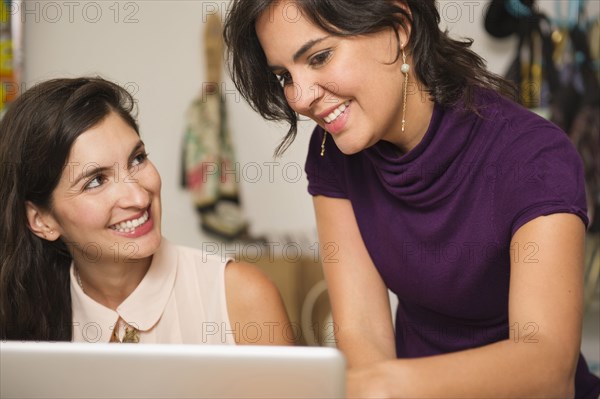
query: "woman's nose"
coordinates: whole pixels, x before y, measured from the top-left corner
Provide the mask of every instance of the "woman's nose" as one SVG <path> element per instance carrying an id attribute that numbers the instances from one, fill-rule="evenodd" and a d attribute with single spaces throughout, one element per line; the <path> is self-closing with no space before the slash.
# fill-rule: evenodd
<path id="1" fill-rule="evenodd" d="M 118 183 L 118 203 L 123 208 L 128 208 L 132 207 L 137 208 L 144 208 L 148 206 L 149 202 L 149 193 L 145 188 L 142 181 L 140 181 L 138 177 L 130 174 L 124 178 L 121 182 Z"/>
<path id="2" fill-rule="evenodd" d="M 310 112 L 314 105 L 318 103 L 324 95 L 325 91 L 323 87 L 314 78 L 311 74 L 298 74 L 290 85 L 286 86 L 285 91 L 286 98 L 291 108 L 300 114 L 310 116 Z"/>

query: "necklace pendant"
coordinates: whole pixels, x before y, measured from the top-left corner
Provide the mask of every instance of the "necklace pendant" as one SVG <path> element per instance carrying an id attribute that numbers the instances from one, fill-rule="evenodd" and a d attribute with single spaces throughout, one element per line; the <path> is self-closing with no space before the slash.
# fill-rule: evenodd
<path id="1" fill-rule="evenodd" d="M 125 333 L 122 340 L 120 340 L 117 333 L 118 329 L 116 327 L 113 331 L 110 342 L 113 343 L 139 343 L 140 338 L 139 337 L 139 331 L 133 327 L 125 326 Z"/>
<path id="2" fill-rule="evenodd" d="M 134 328 L 126 327 L 125 334 L 123 338 L 122 343 L 139 343 L 139 337 L 138 330 Z"/>

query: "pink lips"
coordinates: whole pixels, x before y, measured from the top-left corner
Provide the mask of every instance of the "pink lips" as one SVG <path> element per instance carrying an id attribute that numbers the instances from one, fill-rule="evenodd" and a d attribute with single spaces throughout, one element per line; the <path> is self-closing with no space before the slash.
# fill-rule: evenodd
<path id="1" fill-rule="evenodd" d="M 138 226 L 132 231 L 128 232 L 124 232 L 117 230 L 113 230 L 114 233 L 120 236 L 131 238 L 137 238 L 142 236 L 150 232 L 153 228 L 154 224 L 152 216 L 151 207 L 149 206 L 146 210 L 142 212 L 138 215 L 132 218 L 126 219 L 126 220 L 132 220 L 140 218 L 146 212 L 148 212 L 148 220 L 142 225 Z M 117 223 L 122 223 L 122 221 Z"/>
<path id="2" fill-rule="evenodd" d="M 115 230 L 114 231 L 115 234 L 125 237 L 130 238 L 137 238 L 142 236 L 148 233 L 153 229 L 154 225 L 153 220 L 149 213 L 149 218 L 147 222 L 142 225 L 137 227 L 131 232 L 122 232 Z"/>
<path id="3" fill-rule="evenodd" d="M 112 226 L 117 225 L 123 222 L 128 222 L 126 221 L 138 219 L 143 216 L 146 211 L 148 211 L 149 216 L 150 214 L 150 207 L 147 208 L 147 209 L 134 216 L 127 219 L 122 220 L 111 225 Z"/>
<path id="4" fill-rule="evenodd" d="M 325 123 L 325 129 L 333 135 L 340 133 L 344 128 L 347 122 L 349 115 L 350 108 L 352 105 L 352 101 L 350 103 L 342 113 L 342 114 L 337 117 L 333 122 L 329 123 Z M 330 113 L 338 107 L 336 107 L 329 111 Z M 324 116 L 329 115 L 328 113 Z"/>

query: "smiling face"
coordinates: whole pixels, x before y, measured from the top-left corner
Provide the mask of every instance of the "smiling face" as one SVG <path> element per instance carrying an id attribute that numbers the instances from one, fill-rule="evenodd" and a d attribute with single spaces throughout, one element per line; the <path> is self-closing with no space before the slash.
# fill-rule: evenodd
<path id="1" fill-rule="evenodd" d="M 314 120 L 332 135 L 338 148 L 345 154 L 352 154 L 370 146 L 382 139 L 395 143 L 401 148 L 408 139 L 401 133 L 403 76 L 400 70 L 402 57 L 397 60 L 398 42 L 395 32 L 390 29 L 364 36 L 345 37 L 333 36 L 303 17 L 294 2 L 274 2 L 270 9 L 264 12 L 256 22 L 256 32 L 271 69 L 281 80 L 288 103 L 293 110 Z M 406 43 L 406 37 L 400 31 L 400 41 Z"/>
<path id="2" fill-rule="evenodd" d="M 54 228 L 71 250 L 76 265 L 137 260 L 149 260 L 161 243 L 161 208 L 160 197 L 161 181 L 157 170 L 147 157 L 143 143 L 134 129 L 115 113 L 111 113 L 98 124 L 80 135 L 71 148 L 68 160 L 58 185 L 52 195 L 52 207 L 45 216 L 47 224 Z"/>

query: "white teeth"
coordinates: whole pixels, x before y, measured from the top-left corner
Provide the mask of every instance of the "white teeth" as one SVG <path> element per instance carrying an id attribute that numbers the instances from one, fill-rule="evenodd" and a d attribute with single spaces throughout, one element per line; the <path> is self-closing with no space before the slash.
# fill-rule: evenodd
<path id="1" fill-rule="evenodd" d="M 346 101 L 333 111 L 327 116 L 324 119 L 326 123 L 330 123 L 332 122 L 344 112 L 349 105 L 351 101 Z"/>
<path id="2" fill-rule="evenodd" d="M 123 233 L 129 233 L 134 231 L 138 227 L 142 225 L 149 220 L 149 216 L 146 210 L 140 218 L 123 222 L 118 223 L 114 225 L 110 226 L 110 228 L 116 231 Z"/>

